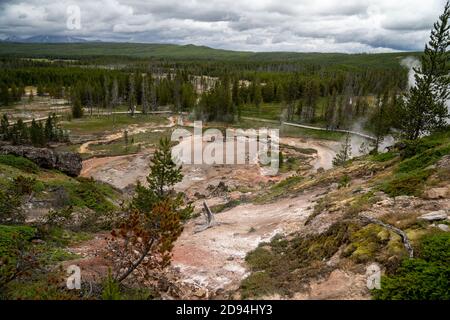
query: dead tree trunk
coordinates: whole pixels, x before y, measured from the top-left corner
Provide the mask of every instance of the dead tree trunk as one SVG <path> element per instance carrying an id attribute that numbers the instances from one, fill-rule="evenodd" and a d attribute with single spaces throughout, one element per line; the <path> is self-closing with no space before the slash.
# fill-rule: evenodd
<path id="1" fill-rule="evenodd" d="M 197 233 L 201 232 L 215 225 L 215 220 L 214 215 L 207 204 L 205 200 L 203 203 L 203 211 L 205 216 L 206 222 L 203 226 L 195 230 L 194 232 Z"/>
<path id="2" fill-rule="evenodd" d="M 206 218 L 207 225 L 211 226 L 214 222 L 214 216 L 206 202 L 205 200 L 203 203 L 203 205 L 204 209 Z"/>

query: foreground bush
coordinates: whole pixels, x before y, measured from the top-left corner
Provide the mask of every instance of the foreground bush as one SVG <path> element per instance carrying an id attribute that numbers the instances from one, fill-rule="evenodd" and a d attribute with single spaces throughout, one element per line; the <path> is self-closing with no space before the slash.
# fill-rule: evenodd
<path id="1" fill-rule="evenodd" d="M 405 259 L 395 274 L 390 276 L 386 276 L 382 278 L 381 289 L 373 292 L 374 299 L 383 300 L 450 300 L 450 234 L 444 233 L 428 236 L 423 239 L 418 252 L 418 257 L 413 259 Z"/>

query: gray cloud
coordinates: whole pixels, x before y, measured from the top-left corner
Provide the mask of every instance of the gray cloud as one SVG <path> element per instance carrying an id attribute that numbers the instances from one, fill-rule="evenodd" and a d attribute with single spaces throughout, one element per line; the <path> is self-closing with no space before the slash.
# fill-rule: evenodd
<path id="1" fill-rule="evenodd" d="M 241 2 L 234 0 L 100 0 L 96 1 L 84 0 L 3 0 L 0 4 L 0 36 L 67 35 L 110 41 L 126 41 L 172 43 L 205 45 L 227 49 L 261 51 L 296 51 L 385 52 L 397 50 L 422 50 L 433 23 L 442 11 L 445 0 L 346 0 L 286 0 L 281 3 L 277 0 L 252 0 Z M 66 25 L 68 5 L 78 5 L 81 10 L 82 29 L 78 30 L 67 30 Z"/>

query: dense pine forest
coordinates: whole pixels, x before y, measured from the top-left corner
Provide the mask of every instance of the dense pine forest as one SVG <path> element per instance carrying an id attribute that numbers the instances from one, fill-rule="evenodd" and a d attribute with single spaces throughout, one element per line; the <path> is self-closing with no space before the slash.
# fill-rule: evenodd
<path id="1" fill-rule="evenodd" d="M 268 104 L 280 105 L 277 118 L 302 123 L 318 123 L 328 128 L 350 128 L 356 118 L 376 116 L 375 100 L 383 102 L 384 108 L 395 108 L 395 98 L 407 88 L 407 75 L 409 70 L 400 64 L 405 55 L 335 55 L 336 63 L 330 63 L 332 55 L 310 54 L 307 59 L 297 58 L 283 62 L 274 60 L 248 61 L 244 58 L 236 61 L 215 60 L 209 61 L 193 61 L 131 58 L 126 64 L 118 62 L 118 58 L 104 57 L 79 57 L 75 60 L 27 59 L 2 57 L 0 63 L 3 72 L 0 76 L 0 104 L 6 106 L 19 100 L 26 86 L 37 86 L 37 95 L 48 95 L 52 97 L 69 99 L 74 106 L 73 117 L 81 117 L 82 108 L 112 111 L 119 107 L 139 107 L 143 113 L 156 110 L 160 107 L 170 106 L 172 111 L 192 113 L 198 119 L 233 122 L 249 109 L 257 115 L 267 114 L 263 107 Z M 396 113 L 386 111 L 384 115 Z M 354 61 L 348 64 L 340 61 Z"/>

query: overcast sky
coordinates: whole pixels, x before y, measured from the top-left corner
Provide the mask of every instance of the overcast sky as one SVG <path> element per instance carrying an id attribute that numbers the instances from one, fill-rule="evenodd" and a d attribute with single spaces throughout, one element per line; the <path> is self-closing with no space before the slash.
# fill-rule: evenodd
<path id="1" fill-rule="evenodd" d="M 0 0 L 0 39 L 8 36 L 63 35 L 77 36 L 93 40 L 207 45 L 211 47 L 238 50 L 263 51 L 309 51 L 332 52 L 378 52 L 422 50 L 427 40 L 433 23 L 443 11 L 445 0 L 179 0 L 25 0 Z M 81 13 L 81 28 L 73 30 L 67 28 L 67 8 L 71 5 L 78 5 Z"/>

